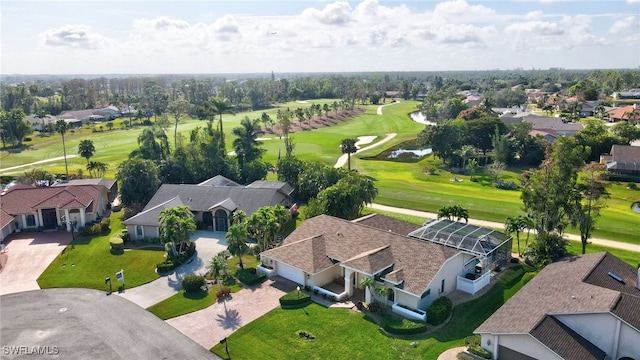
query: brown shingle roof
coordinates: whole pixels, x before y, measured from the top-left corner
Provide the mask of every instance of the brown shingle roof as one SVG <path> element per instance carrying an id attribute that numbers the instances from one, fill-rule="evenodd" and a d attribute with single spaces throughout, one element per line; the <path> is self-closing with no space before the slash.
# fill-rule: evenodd
<path id="1" fill-rule="evenodd" d="M 368 226 L 379 229 L 385 231 L 390 231 L 402 235 L 407 235 L 411 232 L 417 230 L 422 226 L 403 221 L 383 215 L 377 214 L 371 214 L 352 221 L 359 224 Z"/>
<path id="2" fill-rule="evenodd" d="M 389 245 L 364 252 L 354 257 L 343 262 L 342 264 L 351 268 L 357 269 L 367 274 L 373 275 L 389 267 L 393 264 L 393 256 Z"/>
<path id="3" fill-rule="evenodd" d="M 388 246 L 393 260 L 394 269 L 403 269 L 401 279 L 395 282 L 405 281 L 403 289 L 411 293 L 419 295 L 423 292 L 442 265 L 449 258 L 459 253 L 457 250 L 426 241 L 415 239 L 352 222 L 325 215 L 321 215 L 306 221 L 289 235 L 283 242 L 283 246 L 263 252 L 265 257 L 284 262 L 310 273 L 314 273 L 323 266 L 332 266 L 331 258 L 343 262 L 368 252 Z M 323 238 L 322 249 L 319 244 L 313 246 L 308 242 L 314 238 Z"/>
<path id="4" fill-rule="evenodd" d="M 620 298 L 612 310 L 612 313 L 624 320 L 631 325 L 640 331 L 640 297 L 637 297 L 626 294 L 621 294 Z"/>
<path id="5" fill-rule="evenodd" d="M 548 314 L 570 314 L 574 313 L 613 312 L 619 302 L 622 291 L 628 291 L 633 298 L 640 297 L 640 290 L 635 289 L 637 278 L 629 277 L 630 272 L 635 273 L 633 267 L 605 252 L 565 258 L 546 267 L 488 319 L 476 329 L 475 333 L 528 333 Z M 628 322 L 634 321 L 635 314 L 625 301 L 616 311 L 616 315 Z M 615 271 L 622 277 L 628 286 L 623 286 L 607 274 L 610 271 Z"/>
<path id="6" fill-rule="evenodd" d="M 619 162 L 640 162 L 640 146 L 617 145 L 613 145 L 611 151 L 612 161 Z"/>
<path id="7" fill-rule="evenodd" d="M 534 337 L 544 344 L 550 349 L 564 359 L 569 360 L 587 360 L 591 359 L 596 360 L 600 360 L 605 359 L 606 353 L 559 321 L 555 318 L 551 316 L 547 316 L 529 333 Z"/>

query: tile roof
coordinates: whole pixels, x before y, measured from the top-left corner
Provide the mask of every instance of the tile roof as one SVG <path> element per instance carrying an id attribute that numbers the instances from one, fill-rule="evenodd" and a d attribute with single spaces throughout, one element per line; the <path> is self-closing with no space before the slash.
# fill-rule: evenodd
<path id="1" fill-rule="evenodd" d="M 615 108 L 607 112 L 609 113 L 610 119 L 615 120 L 626 120 L 630 119 L 629 113 L 636 113 L 636 118 L 640 118 L 640 107 L 633 105 L 629 105 L 623 107 Z"/>
<path id="2" fill-rule="evenodd" d="M 99 185 L 79 185 L 60 187 L 34 187 L 26 185 L 21 186 L 17 185 L 12 187 L 0 196 L 0 206 L 8 213 L 13 215 L 33 213 L 38 209 L 48 208 L 71 209 L 84 207 L 89 212 L 94 212 L 103 190 L 106 191 L 106 187 Z"/>
<path id="3" fill-rule="evenodd" d="M 15 218 L 1 208 L 0 209 L 0 229 L 4 228 L 6 226 L 11 223 L 14 219 Z"/>
<path id="4" fill-rule="evenodd" d="M 364 254 L 372 255 L 367 269 L 357 269 L 366 272 L 383 266 L 381 260 L 390 255 L 393 264 L 392 281 L 398 283 L 404 280 L 403 289 L 418 296 L 424 291 L 445 261 L 459 253 L 454 249 L 429 242 L 406 237 L 387 231 L 325 215 L 321 215 L 305 221 L 285 239 L 282 246 L 263 252 L 263 256 L 286 263 L 309 273 L 316 273 L 333 265 L 332 260 L 343 262 L 351 261 L 352 266 L 362 266 L 356 259 Z"/>
<path id="5" fill-rule="evenodd" d="M 552 316 L 546 316 L 535 328 L 531 330 L 530 334 L 554 352 L 564 359 L 569 360 L 573 359 L 578 360 L 602 360 L 606 358 L 606 353 L 568 327 Z"/>
<path id="6" fill-rule="evenodd" d="M 474 331 L 478 333 L 528 333 L 538 325 L 547 314 L 602 313 L 613 312 L 620 300 L 620 295 L 626 293 L 635 298 L 640 296 L 640 290 L 636 289 L 637 276 L 634 268 L 606 252 L 566 258 L 547 266 L 489 318 Z M 626 301 L 617 309 L 617 315 L 626 321 L 633 322 L 634 313 L 630 311 Z M 623 286 L 616 280 L 607 275 L 609 271 L 615 271 L 627 285 Z"/>

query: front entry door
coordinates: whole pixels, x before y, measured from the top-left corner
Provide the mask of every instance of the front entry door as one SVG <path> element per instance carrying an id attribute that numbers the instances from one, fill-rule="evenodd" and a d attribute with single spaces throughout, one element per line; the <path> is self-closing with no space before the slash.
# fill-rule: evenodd
<path id="1" fill-rule="evenodd" d="M 57 213 L 56 209 L 42 209 L 41 212 L 42 212 L 43 226 L 46 229 L 53 229 L 57 228 L 58 224 L 57 217 Z"/>
<path id="2" fill-rule="evenodd" d="M 215 213 L 216 227 L 215 231 L 224 231 L 224 232 L 228 231 L 228 219 L 226 211 L 222 210 L 217 210 Z"/>

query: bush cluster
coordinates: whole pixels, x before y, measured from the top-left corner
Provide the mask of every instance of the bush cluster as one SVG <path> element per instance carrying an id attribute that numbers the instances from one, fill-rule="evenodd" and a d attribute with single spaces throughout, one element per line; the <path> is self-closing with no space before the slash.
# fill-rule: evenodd
<path id="1" fill-rule="evenodd" d="M 120 204 L 118 205 L 116 205 L 112 207 L 112 212 L 120 212 L 122 209 L 122 205 Z"/>
<path id="2" fill-rule="evenodd" d="M 495 187 L 499 189 L 508 190 L 517 190 L 520 188 L 519 187 L 515 182 L 511 181 L 497 180 L 495 184 Z"/>
<path id="3" fill-rule="evenodd" d="M 524 274 L 521 280 L 521 282 L 524 284 L 526 284 L 538 273 L 534 272 L 528 272 Z"/>
<path id="4" fill-rule="evenodd" d="M 266 275 L 255 271 L 255 268 L 246 268 L 244 269 L 240 269 L 236 272 L 236 276 L 240 282 L 248 286 L 260 283 L 266 280 Z"/>
<path id="5" fill-rule="evenodd" d="M 471 353 L 486 359 L 491 359 L 492 357 L 492 353 L 487 350 L 483 348 L 479 345 L 470 345 L 467 350 Z"/>
<path id="6" fill-rule="evenodd" d="M 231 292 L 231 290 L 228 286 L 217 291 L 216 296 L 217 299 L 221 299 L 221 298 L 230 296 Z"/>
<path id="7" fill-rule="evenodd" d="M 387 312 L 385 307 L 379 302 L 377 301 L 373 301 L 373 302 L 369 304 L 368 308 L 370 312 L 375 313 L 384 314 Z"/>
<path id="8" fill-rule="evenodd" d="M 102 232 L 102 228 L 100 224 L 99 223 L 95 223 L 93 224 L 88 224 L 79 228 L 78 231 L 81 236 L 89 236 L 100 235 Z"/>
<path id="9" fill-rule="evenodd" d="M 167 260 L 157 264 L 156 271 L 159 273 L 166 273 L 174 270 L 175 269 L 175 265 L 172 261 L 168 260 Z"/>
<path id="10" fill-rule="evenodd" d="M 124 244 L 123 239 L 117 236 L 114 236 L 110 238 L 110 249 L 112 254 L 122 254 L 124 251 Z"/>
<path id="11" fill-rule="evenodd" d="M 176 265 L 177 266 L 182 264 L 186 262 L 195 252 L 195 244 L 194 242 L 190 242 L 186 244 L 185 249 L 179 256 L 171 259 Z"/>
<path id="12" fill-rule="evenodd" d="M 187 292 L 192 292 L 200 290 L 206 283 L 205 280 L 204 276 L 196 275 L 191 274 L 186 276 L 182 279 L 182 286 L 186 293 Z"/>
<path id="13" fill-rule="evenodd" d="M 110 218 L 108 217 L 104 217 L 106 218 L 102 218 L 99 224 L 101 233 L 106 233 L 110 231 Z"/>
<path id="14" fill-rule="evenodd" d="M 282 296 L 279 300 L 281 307 L 295 307 L 301 305 L 305 305 L 311 302 L 310 295 L 305 291 L 301 290 L 301 291 L 294 290 Z"/>
<path id="15" fill-rule="evenodd" d="M 434 325 L 439 325 L 443 323 L 448 319 L 451 314 L 453 305 L 451 300 L 446 295 L 435 300 L 427 309 L 427 323 Z"/>
<path id="16" fill-rule="evenodd" d="M 121 237 L 125 243 L 130 241 L 131 239 L 131 235 L 125 230 L 123 230 L 121 234 Z"/>

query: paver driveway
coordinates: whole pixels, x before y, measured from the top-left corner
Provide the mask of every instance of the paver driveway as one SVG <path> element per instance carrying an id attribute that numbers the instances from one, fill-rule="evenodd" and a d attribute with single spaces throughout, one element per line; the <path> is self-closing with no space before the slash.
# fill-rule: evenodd
<path id="1" fill-rule="evenodd" d="M 42 233 L 31 232 L 27 233 L 15 233 L 10 235 L 4 242 L 7 248 L 7 261 L 0 275 L 0 295 L 32 290 L 38 290 L 40 288 L 36 280 L 52 262 L 72 240 L 71 234 L 66 232 L 46 232 Z"/>
<path id="2" fill-rule="evenodd" d="M 224 302 L 218 302 L 205 309 L 167 320 L 166 322 L 207 349 L 209 349 L 236 330 L 279 306 L 279 298 L 296 288 L 297 284 L 277 276 L 255 287 L 244 289 L 232 295 L 231 299 Z"/>

